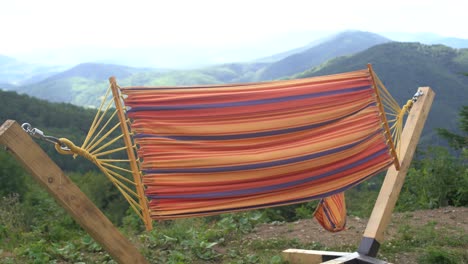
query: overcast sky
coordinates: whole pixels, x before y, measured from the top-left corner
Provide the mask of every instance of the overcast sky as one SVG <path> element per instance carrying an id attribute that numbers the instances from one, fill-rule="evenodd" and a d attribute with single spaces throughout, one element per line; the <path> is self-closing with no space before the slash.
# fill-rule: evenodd
<path id="1" fill-rule="evenodd" d="M 312 31 L 336 31 L 353 29 L 376 32 L 430 32 L 446 36 L 468 38 L 468 0 L 439 0 L 343 1 L 329 0 L 323 1 L 303 0 L 237 0 L 233 1 L 213 0 L 198 0 L 188 1 L 166 0 L 162 1 L 128 0 L 0 0 L 0 54 L 12 55 L 44 49 L 70 47 L 104 47 L 115 48 L 139 46 L 143 47 L 192 46 L 233 46 L 271 37 L 285 32 Z"/>

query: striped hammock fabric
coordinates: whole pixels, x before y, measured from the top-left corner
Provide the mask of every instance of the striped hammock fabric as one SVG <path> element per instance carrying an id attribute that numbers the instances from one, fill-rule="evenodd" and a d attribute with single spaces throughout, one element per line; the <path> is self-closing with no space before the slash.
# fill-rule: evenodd
<path id="1" fill-rule="evenodd" d="M 367 69 L 348 73 L 304 79 L 247 84 L 177 87 L 126 87 L 121 89 L 138 154 L 151 216 L 154 219 L 168 219 L 215 214 L 299 203 L 339 194 L 387 168 L 395 161 L 386 129 L 386 122 L 371 72 Z M 344 221 L 337 219 L 338 226 Z M 344 195 L 341 199 L 344 209 Z"/>
<path id="2" fill-rule="evenodd" d="M 315 212 L 314 215 L 320 225 L 325 229 L 331 232 L 338 232 L 344 230 L 346 226 L 346 210 L 344 193 L 343 192 L 321 199 Z"/>

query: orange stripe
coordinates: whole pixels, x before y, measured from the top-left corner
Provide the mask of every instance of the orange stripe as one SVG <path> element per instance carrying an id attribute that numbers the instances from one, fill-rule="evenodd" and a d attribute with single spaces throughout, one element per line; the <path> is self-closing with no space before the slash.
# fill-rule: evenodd
<path id="1" fill-rule="evenodd" d="M 158 195 L 177 196 L 181 198 L 155 199 L 150 201 L 151 216 L 156 219 L 215 214 L 217 210 L 235 211 L 269 206 L 273 204 L 290 204 L 302 199 L 317 196 L 325 196 L 356 184 L 390 165 L 393 159 L 386 151 L 371 160 L 364 159 L 377 151 L 389 149 L 384 135 L 380 133 L 382 120 L 373 89 L 361 89 L 372 85 L 372 77 L 367 70 L 308 79 L 280 81 L 263 83 L 184 87 L 122 88 L 126 105 L 137 110 L 143 107 L 170 107 L 156 111 L 130 111 L 128 115 L 132 121 L 131 127 L 134 134 L 149 134 L 155 137 L 135 137 L 142 170 L 165 170 L 212 168 L 265 164 L 322 153 L 330 153 L 309 160 L 280 165 L 235 171 L 223 171 L 211 173 L 189 172 L 146 173 L 143 178 L 147 195 Z M 317 211 L 316 216 L 327 229 L 338 230 L 344 227 L 345 212 L 344 195 L 334 195 L 323 200 L 323 208 Z M 185 198 L 191 195 L 219 194 L 230 194 L 214 198 Z M 311 181 L 304 180 L 324 174 L 335 170 L 335 174 Z M 236 139 L 216 140 L 214 136 L 242 136 Z M 331 150 L 359 143 L 351 148 L 343 148 L 339 153 Z M 214 106 L 218 108 L 197 108 L 197 105 Z M 310 128 L 304 131 L 295 131 L 303 126 Z M 282 186 L 274 189 L 262 189 L 268 186 Z M 176 110 L 172 106 L 190 108 Z M 282 134 L 271 134 L 279 131 L 289 131 Z M 188 137 L 193 140 L 184 140 L 177 137 Z M 309 127 L 319 124 L 315 129 Z M 301 182 L 299 185 L 287 184 Z"/>

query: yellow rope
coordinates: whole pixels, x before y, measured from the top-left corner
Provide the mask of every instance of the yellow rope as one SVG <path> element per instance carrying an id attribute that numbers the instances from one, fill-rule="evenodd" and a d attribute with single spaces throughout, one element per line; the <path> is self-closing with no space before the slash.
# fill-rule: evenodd
<path id="1" fill-rule="evenodd" d="M 400 107 L 396 101 L 391 95 L 377 75 L 373 74 L 377 87 L 379 90 L 382 103 L 385 109 L 385 113 L 390 116 L 395 117 L 391 119 L 387 119 L 387 123 L 393 123 L 390 127 L 391 133 L 391 137 L 396 148 L 397 156 L 401 155 L 400 154 L 401 136 L 405 114 L 408 113 L 414 103 L 413 100 L 408 100 L 404 106 Z"/>
<path id="2" fill-rule="evenodd" d="M 132 208 L 148 227 L 147 223 L 152 223 L 146 219 L 148 217 L 148 210 L 145 206 L 148 200 L 144 195 L 144 189 L 142 189 L 140 160 L 128 154 L 128 159 L 115 159 L 111 157 L 100 159 L 99 157 L 125 150 L 135 152 L 136 146 L 129 137 L 132 133 L 127 129 L 130 124 L 130 120 L 126 118 L 124 106 L 118 107 L 107 120 L 103 123 L 105 117 L 113 104 L 120 105 L 120 96 L 113 90 L 118 88 L 114 80 L 105 95 L 94 118 L 88 133 L 81 147 L 78 147 L 69 140 L 64 138 L 59 139 L 60 143 L 55 145 L 56 150 L 62 154 L 78 156 L 82 156 L 97 165 L 106 176 L 116 187 L 122 194 Z M 405 114 L 410 110 L 413 104 L 411 99 L 401 108 L 372 69 L 369 67 L 370 72 L 374 81 L 374 86 L 377 99 L 377 105 L 380 109 L 380 115 L 388 146 L 391 145 L 391 155 L 395 157 L 395 165 L 398 169 L 398 159 L 400 147 L 402 127 Z M 118 127 L 122 127 L 123 133 L 109 139 L 110 135 L 113 134 Z M 109 129 L 108 128 L 116 115 L 119 119 L 118 123 Z M 124 144 L 123 148 L 115 145 L 113 149 L 102 151 L 119 142 Z M 133 180 L 129 179 L 125 174 L 131 174 Z M 110 91 L 115 95 L 108 99 Z M 63 143 L 68 149 L 61 147 Z M 126 166 L 118 166 L 122 164 Z M 140 200 L 137 201 L 134 197 Z"/>
<path id="3" fill-rule="evenodd" d="M 100 135 L 108 125 L 111 121 L 116 115 L 117 113 L 117 109 L 111 116 L 108 120 L 102 127 L 89 143 L 88 145 L 93 145 L 96 140 L 97 140 Z M 85 143 L 84 145 L 83 143 L 82 148 L 88 149 Z M 91 133 L 88 133 L 88 135 L 91 135 Z"/>
<path id="4" fill-rule="evenodd" d="M 122 134 L 118 136 L 106 143 L 97 149 L 91 152 L 92 154 L 97 153 L 102 150 L 106 148 L 114 143 L 118 140 L 122 138 L 123 136 Z M 88 151 L 90 151 L 89 149 Z"/>
<path id="5" fill-rule="evenodd" d="M 120 162 L 118 163 L 123 162 L 129 162 L 129 160 L 127 159 L 100 159 L 101 161 L 106 162 Z"/>
<path id="6" fill-rule="evenodd" d="M 108 101 L 105 109 L 102 113 L 100 108 L 95 117 L 95 119 L 99 116 L 98 122 L 97 120 L 94 125 L 90 127 L 87 137 L 88 138 L 92 137 L 96 130 L 98 128 L 104 117 L 112 105 L 112 101 Z M 83 146 L 86 146 L 87 141 L 86 140 L 83 144 Z"/>
<path id="7" fill-rule="evenodd" d="M 126 182 L 134 186 L 137 185 L 134 182 L 120 174 L 114 171 L 110 170 L 108 170 L 109 173 L 115 177 L 121 179 L 121 180 Z"/>
<path id="8" fill-rule="evenodd" d="M 126 191 L 125 193 L 133 195 L 137 197 L 139 196 L 132 190 L 127 186 L 118 180 L 110 174 L 108 170 L 104 169 L 103 171 L 107 172 L 106 174 L 111 180 L 113 182 L 117 185 L 124 189 Z"/>
<path id="9" fill-rule="evenodd" d="M 99 114 L 100 113 L 105 102 L 105 98 L 107 98 L 111 90 L 111 89 L 110 85 L 109 88 L 107 90 L 103 100 L 102 100 L 97 113 L 94 118 L 92 123 L 90 127 L 91 128 L 95 127 Z M 91 138 L 92 134 L 93 133 L 88 132 L 88 133 L 85 139 L 83 144 L 83 148 L 87 143 L 90 138 Z M 91 132 L 91 129 L 90 130 Z"/>
<path id="10" fill-rule="evenodd" d="M 116 187 L 122 194 L 127 201 L 140 218 L 142 218 L 141 211 L 142 208 L 138 205 L 140 204 L 134 200 L 121 186 L 126 186 L 121 184 L 121 183 L 111 176 L 110 175 L 107 170 L 102 170 L 109 179 L 113 182 Z M 132 191 L 132 194 L 136 195 L 137 194 Z"/>
<path id="11" fill-rule="evenodd" d="M 141 211 L 142 209 L 139 204 L 131 195 L 138 197 L 138 194 L 122 182 L 123 181 L 133 186 L 137 184 L 122 175 L 108 168 L 116 169 L 125 172 L 132 173 L 132 171 L 116 165 L 110 164 L 107 162 L 121 162 L 125 161 L 128 162 L 128 160 L 116 159 L 98 159 L 98 156 L 105 155 L 126 149 L 126 147 L 118 148 L 104 152 L 98 153 L 91 153 L 87 150 L 81 147 L 76 146 L 73 142 L 65 138 L 59 138 L 60 143 L 64 144 L 68 149 L 62 148 L 61 144 L 56 144 L 55 148 L 60 154 L 69 155 L 79 155 L 89 160 L 99 167 L 106 176 L 122 194 L 136 214 L 143 219 Z M 121 136 L 117 137 L 104 145 L 106 147 L 116 142 Z M 103 149 L 101 146 L 98 150 Z M 100 138 L 99 142 L 103 141 Z M 103 137 L 109 134 L 109 133 L 103 136 Z"/>
<path id="12" fill-rule="evenodd" d="M 132 173 L 132 171 L 127 169 L 122 168 L 122 167 L 117 166 L 107 163 L 100 161 L 100 163 L 104 166 L 116 169 L 127 172 Z"/>
<path id="13" fill-rule="evenodd" d="M 87 148 L 87 151 L 91 151 L 93 149 L 97 146 L 104 140 L 113 132 L 121 125 L 118 123 L 113 127 L 104 135 L 96 142 L 91 146 Z"/>
<path id="14" fill-rule="evenodd" d="M 101 156 L 110 154 L 124 150 L 126 150 L 126 147 L 125 146 L 123 147 L 118 148 L 103 152 L 96 154 L 95 153 L 96 158 L 97 156 Z"/>

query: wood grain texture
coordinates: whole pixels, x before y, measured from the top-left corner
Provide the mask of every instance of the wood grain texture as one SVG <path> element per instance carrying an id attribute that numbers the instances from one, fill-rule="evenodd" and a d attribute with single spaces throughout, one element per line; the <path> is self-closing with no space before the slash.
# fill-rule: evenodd
<path id="1" fill-rule="evenodd" d="M 121 234 L 118 230 L 108 219 L 64 173 L 15 121 L 9 119 L 0 128 L 0 144 L 5 146 L 14 157 L 26 168 L 33 178 L 39 182 L 55 199 L 80 225 L 87 232 L 111 255 L 114 260 L 120 263 L 148 263 L 133 244 L 125 237 Z"/>
<path id="2" fill-rule="evenodd" d="M 282 252 L 283 259 L 289 263 L 300 264 L 312 264 L 321 263 L 329 259 L 336 258 L 350 254 L 350 253 L 339 252 L 325 251 L 312 250 L 294 249 L 287 249 Z"/>
<path id="3" fill-rule="evenodd" d="M 356 252 L 354 252 L 335 259 L 324 262 L 321 263 L 324 264 L 392 264 L 385 261 L 380 260 L 360 254 Z"/>
<path id="4" fill-rule="evenodd" d="M 392 213 L 404 182 L 408 170 L 418 143 L 422 131 L 433 101 L 435 94 L 429 87 L 423 87 L 419 89 L 424 93 L 413 106 L 409 114 L 401 136 L 400 161 L 400 169 L 396 170 L 393 166 L 388 169 L 386 176 L 370 217 L 368 224 L 364 233 L 364 237 L 375 238 L 380 244 L 383 240 L 385 231 L 390 221 Z"/>
<path id="5" fill-rule="evenodd" d="M 414 105 L 410 112 L 404 127 L 401 138 L 400 161 L 400 167 L 398 171 L 394 166 L 389 168 L 364 234 L 364 238 L 369 238 L 374 239 L 380 243 L 383 241 L 384 233 L 388 226 L 394 208 L 416 149 L 422 131 L 433 101 L 436 94 L 428 87 L 419 88 L 424 94 Z M 366 256 L 365 253 L 370 250 L 364 248 L 360 245 L 359 252 L 349 253 L 320 251 L 293 249 L 289 249 L 282 252 L 284 259 L 290 263 L 374 263 L 378 264 L 387 262 L 372 258 L 374 256 Z M 323 257 L 328 256 L 336 255 L 341 253 L 341 257 L 324 262 Z M 366 252 L 361 252 L 362 248 Z M 375 256 L 377 251 L 375 249 Z"/>
<path id="6" fill-rule="evenodd" d="M 115 77 L 110 77 L 109 80 L 113 96 L 115 106 L 117 110 L 117 114 L 120 122 L 120 126 L 123 134 L 123 139 L 125 143 L 127 156 L 130 161 L 130 166 L 131 168 L 136 190 L 138 195 L 138 199 L 144 224 L 147 231 L 152 230 L 152 220 L 149 213 L 148 204 L 145 193 L 139 168 L 136 162 L 136 155 L 133 148 L 133 143 L 131 138 L 129 129 L 121 100 L 119 89 L 117 85 Z"/>

